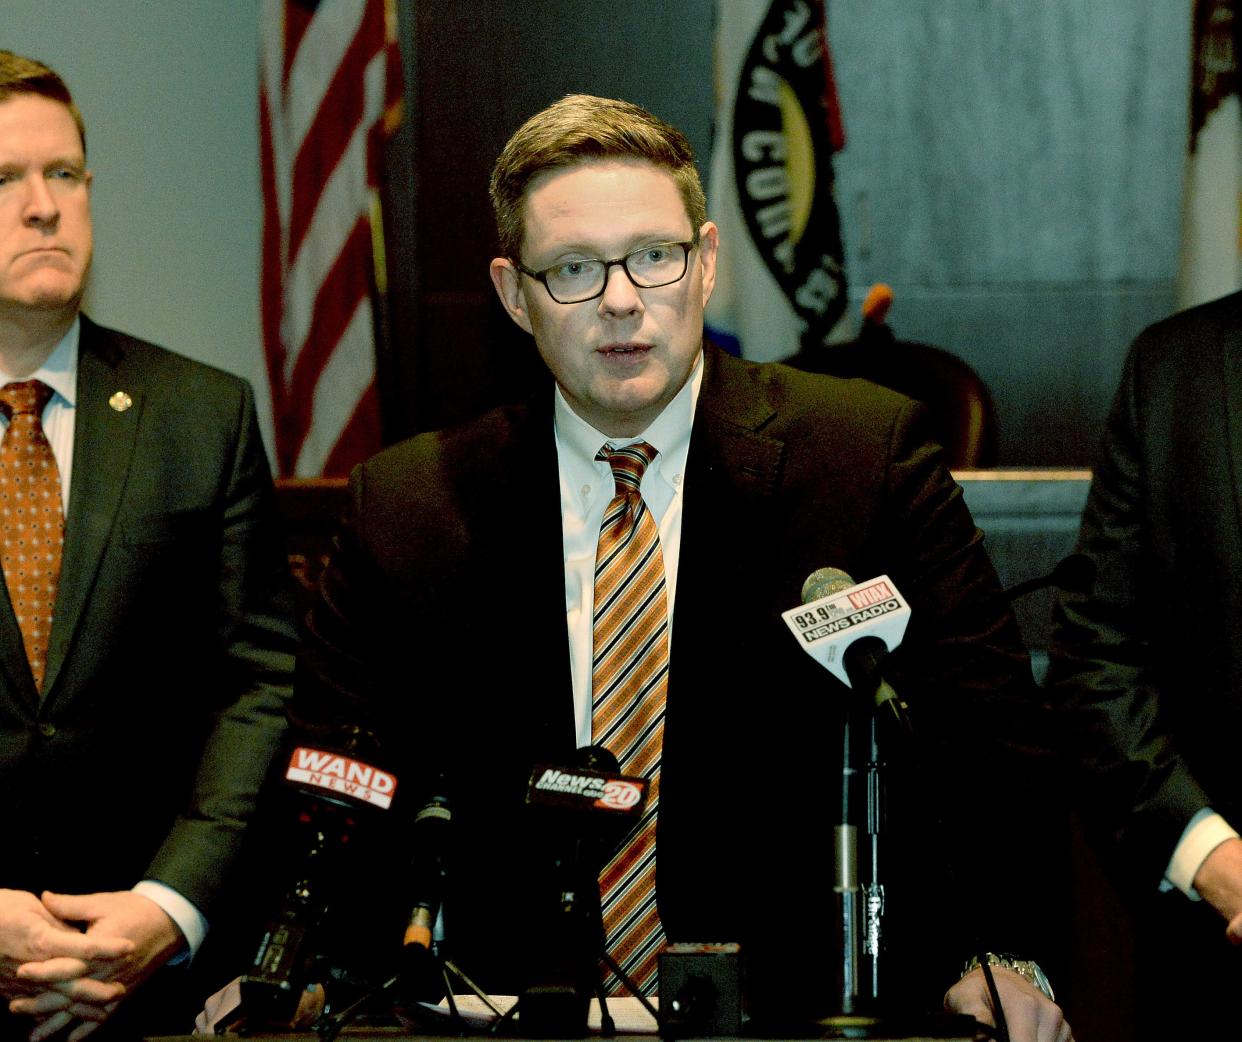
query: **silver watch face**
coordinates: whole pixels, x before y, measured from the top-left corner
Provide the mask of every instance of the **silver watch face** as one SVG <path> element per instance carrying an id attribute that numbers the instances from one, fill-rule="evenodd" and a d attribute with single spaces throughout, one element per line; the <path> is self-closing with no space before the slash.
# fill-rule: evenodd
<path id="1" fill-rule="evenodd" d="M 1050 982 L 1038 964 L 1030 960 L 1009 959 L 999 965 L 1006 965 L 1024 978 L 1051 1000 L 1056 1000 Z"/>

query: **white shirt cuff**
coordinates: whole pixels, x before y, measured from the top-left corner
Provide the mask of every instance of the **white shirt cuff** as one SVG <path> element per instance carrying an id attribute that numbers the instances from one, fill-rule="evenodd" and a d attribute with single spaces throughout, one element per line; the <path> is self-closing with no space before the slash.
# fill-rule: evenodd
<path id="1" fill-rule="evenodd" d="M 1239 835 L 1222 817 L 1210 808 L 1205 807 L 1195 814 L 1187 825 L 1166 869 L 1162 890 L 1176 888 L 1193 900 L 1200 900 L 1199 894 L 1194 890 L 1193 881 L 1207 856 L 1221 843 Z"/>
<path id="2" fill-rule="evenodd" d="M 154 901 L 176 924 L 187 942 L 188 952 L 179 954 L 170 961 L 170 965 L 193 959 L 204 939 L 208 928 L 208 922 L 196 906 L 181 894 L 163 883 L 150 879 L 137 882 L 131 890 Z"/>

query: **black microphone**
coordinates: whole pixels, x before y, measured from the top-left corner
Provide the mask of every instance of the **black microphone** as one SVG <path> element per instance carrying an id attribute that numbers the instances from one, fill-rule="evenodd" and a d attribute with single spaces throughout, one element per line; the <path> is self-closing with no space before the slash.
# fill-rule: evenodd
<path id="1" fill-rule="evenodd" d="M 1006 598 L 1012 602 L 1040 589 L 1055 587 L 1069 593 L 1085 593 L 1090 590 L 1096 575 L 1096 565 L 1093 559 L 1082 553 L 1073 553 L 1061 560 L 1050 573 L 1016 584 L 1005 591 Z"/>
<path id="2" fill-rule="evenodd" d="M 362 822 L 377 819 L 390 808 L 397 785 L 396 776 L 361 759 L 374 759 L 379 751 L 373 735 L 353 726 L 322 747 L 298 746 L 292 750 L 282 777 L 292 812 L 292 842 L 299 850 L 276 910 L 267 920 L 249 972 L 240 979 L 241 1003 L 229 1019 L 244 1018 L 283 1023 L 291 1019 L 307 982 L 312 981 L 318 931 L 336 891 L 351 839 Z"/>
<path id="3" fill-rule="evenodd" d="M 434 794 L 415 816 L 411 829 L 412 852 L 409 865 L 411 909 L 403 935 L 401 969 L 404 994 L 434 1002 L 442 989 L 443 979 L 433 954 L 433 935 L 443 901 L 447 876 L 447 858 L 452 818 L 451 806 L 441 778 Z"/>
<path id="4" fill-rule="evenodd" d="M 451 805 L 445 795 L 434 795 L 415 817 L 412 827 L 411 887 L 414 898 L 402 944 L 407 950 L 412 946 L 428 951 L 432 945 L 432 934 L 443 896 L 446 874 L 446 849 L 452 818 Z"/>
<path id="5" fill-rule="evenodd" d="M 646 805 L 649 784 L 646 778 L 622 775 L 615 754 L 602 746 L 589 746 L 578 749 L 573 764 L 562 766 L 539 764 L 533 768 L 525 800 L 565 852 L 555 858 L 562 879 L 563 899 L 573 905 L 583 895 L 598 899 L 598 875 L 604 864 L 641 819 Z"/>
<path id="6" fill-rule="evenodd" d="M 549 844 L 551 865 L 549 899 L 542 904 L 546 911 L 528 953 L 528 980 L 519 1000 L 522 1033 L 530 1037 L 557 1038 L 582 1037 L 586 1032 L 589 997 L 598 987 L 597 964 L 604 944 L 600 909 L 599 872 L 609 855 L 641 819 L 649 790 L 646 778 L 621 775 L 615 755 L 600 746 L 579 749 L 572 765 L 537 764 L 527 786 L 526 802 Z"/>
<path id="7" fill-rule="evenodd" d="M 601 746 L 589 746 L 578 749 L 572 765 L 536 764 L 530 778 L 526 799 L 527 805 L 569 816 L 565 819 L 581 830 L 601 829 L 610 832 L 622 827 L 627 830 L 641 818 L 648 792 L 648 783 L 646 778 L 622 775 L 615 754 Z"/>

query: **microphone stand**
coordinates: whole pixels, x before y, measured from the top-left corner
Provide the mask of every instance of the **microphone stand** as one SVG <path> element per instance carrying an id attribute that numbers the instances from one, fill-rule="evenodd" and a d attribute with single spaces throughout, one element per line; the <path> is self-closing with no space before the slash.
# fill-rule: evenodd
<path id="1" fill-rule="evenodd" d="M 450 918 L 445 912 L 440 898 L 447 890 L 448 871 L 434 833 L 426 833 L 429 826 L 443 831 L 452 819 L 447 798 L 438 795 L 431 799 L 414 820 L 414 829 L 423 828 L 423 839 L 430 843 L 433 854 L 430 879 L 419 872 L 421 898 L 412 911 L 397 972 L 336 1013 L 322 1017 L 316 1026 L 321 1042 L 333 1042 L 339 1034 L 367 1005 L 397 989 L 397 996 L 393 1006 L 401 1019 L 415 1020 L 435 1028 L 444 1016 L 420 1002 L 416 994 L 436 979 L 442 984 L 448 1008 L 448 1019 L 460 1035 L 467 1034 L 468 1027 L 457 1006 L 454 996 L 454 979 L 466 987 L 500 1020 L 505 1015 L 479 985 L 448 957 L 446 936 L 435 939 L 436 918 L 443 923 Z M 443 792 L 444 780 L 441 775 L 437 789 Z M 407 1002 L 402 985 L 411 993 Z M 433 901 L 427 893 L 438 895 Z"/>
<path id="2" fill-rule="evenodd" d="M 881 963 L 885 940 L 883 925 L 885 897 L 880 865 L 881 861 L 882 835 L 887 800 L 886 777 L 887 765 L 882 756 L 877 714 L 871 712 L 869 722 L 869 753 L 866 778 L 867 811 L 867 831 L 870 849 L 868 880 L 863 886 L 864 921 L 863 948 L 868 974 L 868 998 L 872 1004 L 878 1005 L 881 995 Z"/>
<path id="3" fill-rule="evenodd" d="M 858 856 L 857 827 L 854 823 L 853 804 L 854 777 L 857 772 L 854 763 L 853 739 L 855 710 L 852 705 L 847 709 L 843 726 L 841 807 L 840 820 L 834 827 L 834 865 L 833 888 L 842 936 L 841 964 L 836 989 L 839 1009 L 842 1014 L 849 1015 L 856 1013 L 860 996 L 859 974 L 860 966 L 860 889 L 858 883 Z"/>
<path id="4" fill-rule="evenodd" d="M 573 857 L 559 867 L 564 874 L 554 932 L 553 949 L 561 949 L 544 986 L 526 989 L 517 1002 L 491 1030 L 496 1033 L 525 1007 L 521 1033 L 528 1037 L 553 1038 L 581 1037 L 586 1034 L 590 994 L 594 994 L 600 1001 L 601 1034 L 608 1038 L 616 1031 L 607 1007 L 607 996 L 597 966 L 601 960 L 658 1023 L 658 1011 L 606 950 L 599 893 L 599 866 L 602 858 L 597 837 L 580 837 L 575 841 Z"/>
<path id="5" fill-rule="evenodd" d="M 882 871 L 886 816 L 888 763 L 883 752 L 881 713 L 874 696 L 881 683 L 878 673 L 861 668 L 851 677 L 853 694 L 846 707 L 842 741 L 842 779 L 840 823 L 834 827 L 834 889 L 842 935 L 841 963 L 836 988 L 839 1015 L 820 1021 L 830 1035 L 840 1031 L 845 1037 L 870 1037 L 872 1029 L 884 1031 L 879 1014 L 886 994 L 885 973 L 885 885 Z M 893 720 L 905 734 L 908 724 L 904 718 L 884 711 L 883 718 Z M 866 841 L 865 865 L 860 865 L 860 832 Z"/>
<path id="6" fill-rule="evenodd" d="M 885 890 L 881 869 L 887 794 L 887 763 L 882 754 L 878 719 L 874 712 L 861 712 L 858 706 L 849 707 L 843 728 L 843 754 L 841 819 L 834 829 L 834 871 L 833 886 L 842 933 L 842 955 L 837 991 L 839 1011 L 849 1016 L 877 1006 L 882 996 L 882 955 L 885 943 L 884 925 Z M 860 780 L 865 784 L 865 822 L 862 828 L 867 842 L 866 879 L 860 871 L 857 787 Z M 856 764 L 857 733 L 865 722 L 868 741 L 867 756 L 861 771 Z"/>
<path id="7" fill-rule="evenodd" d="M 882 865 L 886 843 L 889 764 L 884 751 L 893 735 L 909 740 L 913 735 L 905 705 L 880 676 L 878 658 L 846 655 L 853 697 L 847 701 L 844 724 L 841 823 L 835 827 L 834 885 L 843 934 L 841 969 L 837 989 L 840 1013 L 818 1021 L 825 1037 L 886 1039 L 895 1037 L 960 1038 L 974 1033 L 974 1018 L 943 1014 L 926 1014 L 892 1009 L 886 972 L 885 887 Z M 859 829 L 865 830 L 867 853 L 864 881 L 859 868 Z M 857 764 L 865 734 L 866 757 L 861 771 Z M 865 805 L 860 807 L 859 774 L 865 785 Z M 860 816 L 865 819 L 862 825 L 854 824 Z"/>
<path id="8" fill-rule="evenodd" d="M 467 1028 L 454 999 L 453 977 L 457 979 L 493 1013 L 499 1022 L 505 1015 L 486 993 L 463 971 L 450 959 L 439 953 L 428 951 L 444 984 L 446 999 L 449 1009 L 448 1018 L 455 1026 L 459 1034 L 467 1034 Z M 410 974 L 408 967 L 390 977 L 378 986 L 368 991 L 343 1009 L 320 1020 L 315 1028 L 321 1042 L 333 1042 L 344 1028 L 369 1004 L 393 991 Z M 427 1026 L 436 1026 L 433 1017 L 425 1016 Z M 420 1006 L 416 1004 L 412 1008 L 417 1011 Z M 408 1010 L 412 1007 L 402 1007 Z"/>

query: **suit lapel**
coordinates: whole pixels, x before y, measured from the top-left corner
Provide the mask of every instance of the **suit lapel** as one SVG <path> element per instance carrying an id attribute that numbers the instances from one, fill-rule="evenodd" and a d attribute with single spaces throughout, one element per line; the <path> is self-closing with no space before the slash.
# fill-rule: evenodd
<path id="1" fill-rule="evenodd" d="M 1232 482 L 1235 504 L 1238 511 L 1237 530 L 1242 532 L 1242 328 L 1235 325 L 1223 328 L 1221 332 L 1222 344 L 1223 385 L 1228 431 L 1227 430 Z"/>
<path id="2" fill-rule="evenodd" d="M 781 475 L 785 444 L 760 432 L 775 416 L 752 367 L 707 348 L 703 383 L 696 408 L 687 463 L 665 722 L 658 835 L 660 912 L 670 932 L 702 936 L 719 927 L 719 908 L 728 904 L 720 890 L 721 880 L 732 877 L 732 867 L 707 879 L 695 869 L 720 840 L 719 817 L 702 803 L 702 780 L 724 767 L 726 771 L 754 752 L 739 746 L 739 736 L 750 736 L 746 709 L 727 697 L 727 685 L 738 654 L 735 627 L 748 627 L 757 595 L 753 554 L 738 549 L 769 538 L 773 500 Z"/>
<path id="3" fill-rule="evenodd" d="M 73 467 L 61 579 L 52 629 L 44 698 L 49 698 L 87 606 L 126 483 L 143 405 L 143 394 L 124 364 L 123 350 L 109 334 L 83 317 L 78 369 Z M 109 402 L 118 391 L 128 396 L 129 405 L 117 409 Z"/>
<path id="4" fill-rule="evenodd" d="M 552 393 L 549 388 L 540 393 L 514 424 L 512 435 L 496 458 L 494 481 L 484 483 L 499 495 L 490 506 L 490 543 L 500 550 L 495 578 L 520 599 L 524 645 L 539 659 L 531 665 L 532 675 L 539 678 L 527 704 L 540 733 L 539 743 L 547 755 L 567 755 L 575 746 L 573 695 L 565 606 L 565 574 L 558 463 L 552 416 Z"/>
<path id="5" fill-rule="evenodd" d="M 722 578 L 722 569 L 732 569 L 740 532 L 762 539 L 760 526 L 779 482 L 785 443 L 760 433 L 776 413 L 755 381 L 758 371 L 709 346 L 706 351 L 704 380 L 696 410 L 688 463 L 674 616 L 669 688 L 682 700 L 700 688 L 694 674 L 706 657 L 714 654 L 719 638 L 719 591 L 730 584 Z"/>
<path id="6" fill-rule="evenodd" d="M 6 583 L 0 578 L 0 672 L 5 678 L 5 689 L 21 700 L 32 710 L 37 707 L 39 698 L 25 653 L 22 636 L 11 603 Z"/>
<path id="7" fill-rule="evenodd" d="M 754 381 L 757 371 L 709 346 L 706 350 L 706 370 L 695 419 L 687 468 L 687 491 L 684 505 L 676 612 L 697 615 L 694 593 L 705 569 L 713 568 L 725 546 L 735 544 L 739 527 L 768 503 L 779 481 L 785 443 L 759 432 L 775 417 L 775 411 Z"/>
<path id="8" fill-rule="evenodd" d="M 758 370 L 744 366 L 718 350 L 708 355 L 708 366 L 696 416 L 695 439 L 702 447 L 697 469 L 705 469 L 713 479 L 713 487 L 727 487 L 731 498 L 737 496 L 743 508 L 763 501 L 774 491 L 779 477 L 784 443 L 759 432 L 777 414 L 757 385 Z M 692 442 L 692 454 L 697 446 Z"/>

